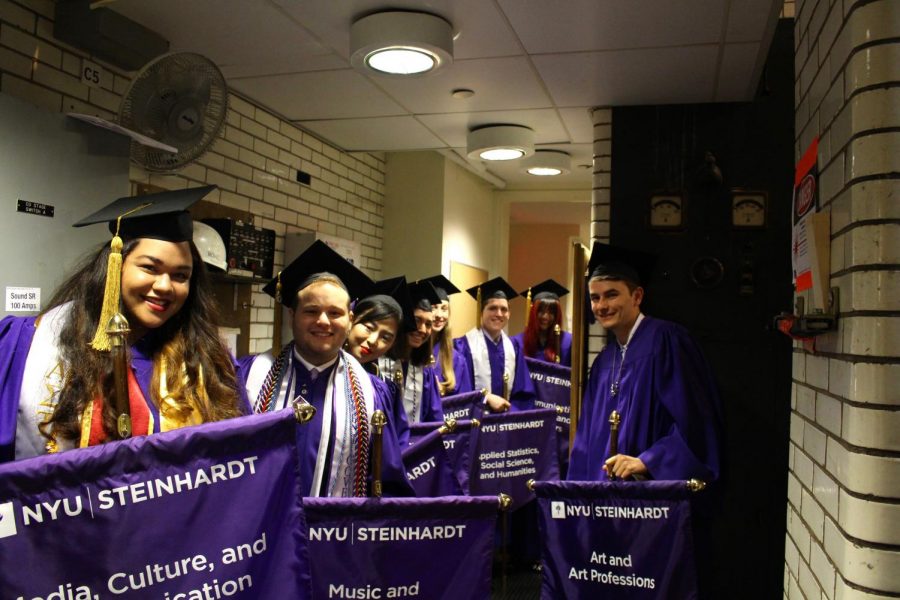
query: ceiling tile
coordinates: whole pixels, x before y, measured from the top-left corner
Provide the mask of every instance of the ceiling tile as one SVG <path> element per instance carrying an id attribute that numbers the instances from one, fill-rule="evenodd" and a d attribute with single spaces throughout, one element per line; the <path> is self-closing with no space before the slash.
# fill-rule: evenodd
<path id="1" fill-rule="evenodd" d="M 155 0 L 119 0 L 111 6 L 118 12 L 154 31 L 169 41 L 172 51 L 193 51 L 203 54 L 216 63 L 227 77 L 341 68 L 348 66 L 347 62 L 313 37 L 301 26 L 285 17 L 277 7 L 264 2 L 248 2 L 242 0 Z M 291 43 L 277 43 L 288 39 Z M 198 29 L 198 23 L 203 23 L 202 29 Z"/>
<path id="2" fill-rule="evenodd" d="M 523 8 L 523 0 L 498 0 L 527 51 L 536 54 L 628 48 L 671 46 L 717 42 L 721 37 L 726 5 L 720 0 L 546 0 L 527 2 L 527 9 Z"/>
<path id="3" fill-rule="evenodd" d="M 754 72 L 760 51 L 760 43 L 742 43 L 738 44 L 726 44 L 719 73 L 718 87 L 715 100 L 721 102 L 744 101 L 752 100 L 758 82 L 748 80 L 748 73 Z"/>
<path id="4" fill-rule="evenodd" d="M 455 113 L 431 115 L 420 115 L 415 117 L 450 146 L 455 147 L 465 147 L 468 131 L 476 127 L 491 124 L 513 124 L 529 127 L 535 131 L 535 144 L 542 143 L 546 144 L 558 142 L 567 143 L 569 140 L 555 110 L 551 109 L 539 110 L 498 111 L 471 113 Z"/>
<path id="5" fill-rule="evenodd" d="M 430 132 L 412 117 L 401 116 L 364 119 L 325 120 L 296 122 L 302 127 L 348 151 L 361 151 L 378 150 L 383 151 L 437 149 L 444 148 L 444 143 Z"/>
<path id="6" fill-rule="evenodd" d="M 551 107 L 552 103 L 537 75 L 525 58 L 507 58 L 481 59 L 454 62 L 448 69 L 428 77 L 408 79 L 370 77 L 372 81 L 414 114 L 421 114 Z M 451 92 L 458 88 L 468 88 L 476 92 L 470 99 L 459 100 L 452 97 Z"/>
<path id="7" fill-rule="evenodd" d="M 581 107 L 579 108 L 565 108 L 559 109 L 559 113 L 566 128 L 569 132 L 573 143 L 580 144 L 593 144 L 593 124 L 590 109 Z"/>
<path id="8" fill-rule="evenodd" d="M 718 46 L 712 45 L 646 50 L 629 50 L 589 53 L 534 56 L 534 62 L 557 104 L 562 107 L 603 106 L 667 103 L 687 103 L 711 101 Z"/>
<path id="9" fill-rule="evenodd" d="M 760 41 L 764 38 L 770 22 L 774 23 L 777 19 L 784 2 L 776 0 L 731 0 L 729 9 L 726 33 L 726 42 Z"/>
<path id="10" fill-rule="evenodd" d="M 291 120 L 310 120 L 332 118 L 351 118 L 396 115 L 402 115 L 406 112 L 364 77 L 351 69 L 336 71 L 326 71 L 231 80 L 230 84 L 236 89 Z"/>

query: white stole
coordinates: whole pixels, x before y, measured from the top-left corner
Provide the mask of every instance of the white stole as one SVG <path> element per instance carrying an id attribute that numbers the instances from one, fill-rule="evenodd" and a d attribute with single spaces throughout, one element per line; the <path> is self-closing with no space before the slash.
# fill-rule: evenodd
<path id="1" fill-rule="evenodd" d="M 475 390 L 485 389 L 490 393 L 492 388 L 491 383 L 492 376 L 485 333 L 480 328 L 472 328 L 465 336 L 468 342 L 473 361 Z M 504 372 L 509 375 L 508 388 L 511 392 L 515 378 L 515 349 L 510 339 L 505 332 L 501 331 L 501 340 L 504 352 Z"/>
<path id="2" fill-rule="evenodd" d="M 16 429 L 15 458 L 20 459 L 45 454 L 47 439 L 40 432 L 38 426 L 52 415 L 58 400 L 58 394 L 63 384 L 63 373 L 58 354 L 59 336 L 70 309 L 70 302 L 52 309 L 43 315 L 33 337 L 31 346 L 26 359 L 21 387 Z M 58 440 L 57 444 L 60 451 L 74 448 L 78 440 Z"/>
<path id="3" fill-rule="evenodd" d="M 424 367 L 420 367 L 407 363 L 407 371 L 401 384 L 403 405 L 409 424 L 415 424 L 421 422 L 422 404 L 424 393 Z M 383 357 L 378 359 L 378 366 L 383 378 L 395 382 L 394 375 L 397 372 L 403 373 L 403 363 L 399 360 Z"/>

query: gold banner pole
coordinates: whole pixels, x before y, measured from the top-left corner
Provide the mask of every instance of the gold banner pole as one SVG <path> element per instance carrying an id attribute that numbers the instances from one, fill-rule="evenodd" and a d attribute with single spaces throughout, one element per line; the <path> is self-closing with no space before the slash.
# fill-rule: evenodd
<path id="1" fill-rule="evenodd" d="M 127 347 L 127 337 L 130 331 L 127 319 L 121 313 L 117 313 L 110 319 L 107 331 L 111 346 L 110 350 L 113 363 L 114 385 L 115 394 L 114 405 L 117 418 L 117 433 L 120 439 L 126 439 L 131 437 L 132 427 L 127 377 L 128 370 Z"/>
<path id="2" fill-rule="evenodd" d="M 576 241 L 573 245 L 573 263 L 572 267 L 573 279 L 572 308 L 573 319 L 572 334 L 573 341 L 572 348 L 572 354 L 570 400 L 570 416 L 569 449 L 570 455 L 574 444 L 574 440 L 581 409 L 583 381 L 586 359 L 586 335 L 588 327 L 586 319 L 584 298 L 586 293 L 585 273 L 588 261 L 588 249 Z"/>
<path id="3" fill-rule="evenodd" d="M 382 498 L 382 467 L 383 445 L 383 430 L 387 422 L 385 413 L 380 410 L 375 410 L 372 415 L 371 419 L 371 423 L 374 433 L 373 437 L 372 464 L 373 479 L 372 490 L 372 496 L 378 498 Z"/>

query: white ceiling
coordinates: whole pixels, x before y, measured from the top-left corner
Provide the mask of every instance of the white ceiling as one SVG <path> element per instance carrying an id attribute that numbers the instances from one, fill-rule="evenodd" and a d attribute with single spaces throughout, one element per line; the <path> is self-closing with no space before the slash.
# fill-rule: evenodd
<path id="1" fill-rule="evenodd" d="M 513 189 L 590 189 L 591 170 L 575 166 L 591 162 L 592 130 L 589 109 L 598 106 L 745 101 L 753 97 L 783 0 L 420 0 L 211 0 L 120 0 L 108 5 L 169 39 L 173 51 L 196 51 L 209 57 L 222 69 L 232 89 L 346 151 L 445 150 L 455 152 L 465 160 L 466 133 L 473 127 L 493 123 L 523 124 L 534 129 L 538 147 L 567 151 L 573 155 L 572 173 L 555 178 L 534 178 L 514 165 L 488 164 L 487 169 Z M 419 10 L 437 14 L 453 24 L 455 61 L 448 68 L 431 76 L 402 80 L 358 73 L 349 64 L 349 27 L 359 16 L 385 9 Z M 463 101 L 451 97 L 452 89 L 471 88 L 476 95 Z"/>

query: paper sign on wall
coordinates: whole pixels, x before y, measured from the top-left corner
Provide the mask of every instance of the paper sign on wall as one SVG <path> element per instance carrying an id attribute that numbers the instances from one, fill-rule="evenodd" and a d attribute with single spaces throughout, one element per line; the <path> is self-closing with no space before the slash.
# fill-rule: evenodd
<path id="1" fill-rule="evenodd" d="M 40 312 L 40 288 L 26 287 L 13 287 L 7 286 L 5 307 L 6 312 Z"/>

